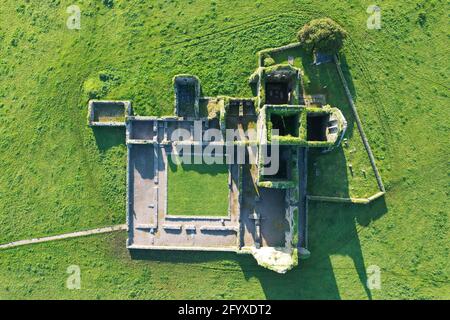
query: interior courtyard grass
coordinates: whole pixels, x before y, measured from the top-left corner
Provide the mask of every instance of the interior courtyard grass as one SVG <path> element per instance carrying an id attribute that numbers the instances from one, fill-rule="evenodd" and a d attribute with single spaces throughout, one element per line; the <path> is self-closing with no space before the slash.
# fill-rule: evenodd
<path id="1" fill-rule="evenodd" d="M 65 9 L 74 2 L 67 0 L 34 1 L 4 0 L 0 10 L 0 243 L 125 223 L 125 186 L 126 150 L 123 131 L 114 131 L 114 139 L 105 131 L 94 131 L 86 126 L 88 93 L 83 84 L 107 71 L 115 76 L 100 85 L 99 98 L 131 100 L 138 115 L 170 115 L 173 111 L 172 76 L 187 72 L 199 76 L 205 96 L 227 95 L 252 96 L 247 80 L 257 66 L 256 51 L 294 42 L 298 29 L 313 18 L 330 17 L 342 25 L 350 35 L 341 56 L 343 68 L 387 191 L 386 196 L 367 206 L 324 203 L 310 203 L 310 242 L 311 258 L 284 276 L 259 268 L 251 257 L 217 253 L 153 252 L 145 259 L 133 261 L 125 248 L 126 233 L 94 236 L 0 251 L 0 299 L 42 298 L 191 299 L 197 298 L 242 299 L 250 298 L 299 299 L 449 299 L 449 227 L 448 166 L 449 114 L 448 11 L 446 2 L 438 0 L 382 1 L 382 30 L 368 30 L 366 26 L 368 1 L 247 1 L 115 0 L 113 7 L 106 7 L 101 1 L 79 0 L 82 15 L 81 30 L 68 30 L 65 25 L 68 15 Z M 365 285 L 366 267 L 376 265 L 381 268 L 382 289 L 369 291 Z M 80 265 L 83 289 L 68 290 L 65 284 L 69 265 Z M 327 194 L 341 193 L 340 180 L 322 186 Z M 342 169 L 357 160 L 337 150 Z M 333 172 L 332 167 L 320 169 L 319 178 Z M 360 180 L 364 165 L 354 165 Z M 346 101 L 329 101 L 342 109 Z M 331 90 L 340 84 L 333 81 L 325 90 Z M 359 195 L 369 189 L 348 190 Z M 186 270 L 196 270 L 187 277 Z M 331 100 L 341 95 L 330 95 Z"/>
<path id="2" fill-rule="evenodd" d="M 224 217 L 228 216 L 229 196 L 228 178 L 229 176 L 227 164 L 214 164 L 210 165 L 200 164 L 176 164 L 172 159 L 172 157 L 168 157 L 169 162 L 167 171 L 168 177 L 168 214 L 175 216 L 191 216 Z"/>

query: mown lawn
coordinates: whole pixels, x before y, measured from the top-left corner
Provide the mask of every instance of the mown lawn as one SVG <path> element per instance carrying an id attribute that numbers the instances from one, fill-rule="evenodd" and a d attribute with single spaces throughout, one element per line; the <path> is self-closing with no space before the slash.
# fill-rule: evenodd
<path id="1" fill-rule="evenodd" d="M 214 164 L 210 165 L 202 164 L 177 164 L 172 161 L 172 157 L 169 157 L 168 174 L 168 214 L 176 216 L 228 216 L 229 197 L 228 178 L 228 166 L 225 164 Z"/>
<path id="2" fill-rule="evenodd" d="M 172 76 L 179 73 L 192 73 L 201 77 L 204 95 L 251 96 L 247 79 L 257 66 L 256 51 L 291 43 L 298 29 L 312 18 L 329 16 L 344 26 L 351 36 L 342 54 L 343 66 L 387 191 L 386 197 L 369 206 L 310 203 L 310 249 L 313 257 L 282 277 L 258 267 L 251 257 L 222 254 L 151 253 L 145 261 L 131 260 L 124 247 L 125 233 L 106 235 L 19 248 L 0 252 L 0 297 L 6 299 L 23 298 L 249 298 L 402 299 L 449 298 L 449 221 L 448 172 L 449 108 L 448 15 L 447 2 L 440 0 L 382 1 L 382 30 L 368 30 L 366 26 L 368 1 L 267 1 L 207 0 L 175 1 L 115 0 L 111 9 L 99 1 L 87 0 L 78 2 L 82 11 L 81 31 L 68 30 L 65 25 L 69 0 L 30 1 L 4 0 L 0 9 L 0 243 L 125 222 L 125 167 L 126 150 L 123 131 L 93 131 L 85 126 L 88 94 L 103 98 L 132 100 L 139 115 L 167 115 L 173 112 Z M 77 264 L 82 269 L 82 291 L 70 291 L 65 286 L 67 266 Z M 382 289 L 369 291 L 365 285 L 366 267 L 377 264 L 381 269 Z M 341 192 L 341 185 L 330 183 L 327 193 Z M 344 102 L 334 101 L 334 105 L 344 107 Z M 186 270 L 197 270 L 186 277 Z M 365 167 L 357 165 L 357 173 Z"/>

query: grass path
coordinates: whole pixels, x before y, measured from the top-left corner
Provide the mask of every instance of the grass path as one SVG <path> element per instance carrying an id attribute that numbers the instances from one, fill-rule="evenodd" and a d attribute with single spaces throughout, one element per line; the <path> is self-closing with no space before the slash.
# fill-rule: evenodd
<path id="1" fill-rule="evenodd" d="M 82 237 L 91 235 L 107 233 L 119 231 L 127 230 L 127 226 L 128 225 L 124 224 L 108 227 L 94 229 L 62 234 L 53 236 L 38 238 L 28 239 L 16 241 L 0 245 L 0 250 L 12 248 L 27 245 L 39 243 L 47 242 L 72 238 Z"/>

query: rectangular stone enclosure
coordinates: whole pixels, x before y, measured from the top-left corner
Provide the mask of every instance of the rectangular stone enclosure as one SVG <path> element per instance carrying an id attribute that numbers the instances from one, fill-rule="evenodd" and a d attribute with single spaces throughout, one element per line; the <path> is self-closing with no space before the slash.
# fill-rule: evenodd
<path id="1" fill-rule="evenodd" d="M 120 127 L 125 125 L 125 120 L 127 116 L 131 115 L 131 103 L 128 101 L 106 101 L 90 100 L 89 103 L 88 122 L 89 126 Z"/>

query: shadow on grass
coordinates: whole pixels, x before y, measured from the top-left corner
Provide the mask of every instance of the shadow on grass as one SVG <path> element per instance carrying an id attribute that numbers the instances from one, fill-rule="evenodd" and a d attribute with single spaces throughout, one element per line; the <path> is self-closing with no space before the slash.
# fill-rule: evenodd
<path id="1" fill-rule="evenodd" d="M 347 169 L 348 164 L 342 147 L 340 147 L 324 155 L 320 150 L 311 148 L 308 152 L 308 195 L 326 195 L 330 196 L 348 198 L 350 197 L 348 172 Z"/>
<path id="2" fill-rule="evenodd" d="M 135 260 L 139 260 L 156 261 L 169 263 L 182 264 L 187 264 L 204 263 L 217 261 L 230 260 L 236 260 L 236 254 L 231 252 L 214 252 L 192 251 L 171 251 L 166 250 L 162 251 L 156 250 L 129 250 L 130 255 L 131 259 Z"/>
<path id="3" fill-rule="evenodd" d="M 355 275 L 359 278 L 360 284 L 355 283 L 352 293 L 357 292 L 359 287 L 369 300 L 373 298 L 367 286 L 366 264 L 364 260 L 358 235 L 357 226 L 367 226 L 373 221 L 379 218 L 388 211 L 383 197 L 369 205 L 357 205 L 318 203 L 310 203 L 310 249 L 312 253 L 311 258 L 304 261 L 300 260 L 298 267 L 284 275 L 279 275 L 267 270 L 261 269 L 254 271 L 245 264 L 241 265 L 246 278 L 249 279 L 253 277 L 259 279 L 267 299 L 340 299 L 341 295 L 338 288 L 333 266 L 331 260 L 332 255 L 348 256 L 352 261 L 354 266 L 347 269 L 339 268 L 339 274 L 344 274 L 350 276 Z"/>
<path id="4" fill-rule="evenodd" d="M 342 71 L 347 82 L 348 87 L 353 98 L 356 100 L 357 96 L 356 95 L 356 90 L 354 86 L 353 79 L 351 75 L 350 68 L 347 62 L 346 56 L 344 54 L 340 54 L 339 57 L 340 62 Z"/>
<path id="5" fill-rule="evenodd" d="M 107 151 L 111 148 L 120 145 L 125 145 L 126 141 L 125 140 L 125 128 L 121 127 L 92 127 L 97 146 L 102 153 Z"/>

